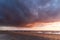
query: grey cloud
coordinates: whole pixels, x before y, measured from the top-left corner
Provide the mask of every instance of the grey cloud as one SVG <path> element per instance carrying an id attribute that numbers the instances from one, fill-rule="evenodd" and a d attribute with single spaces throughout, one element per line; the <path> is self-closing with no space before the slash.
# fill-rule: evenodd
<path id="1" fill-rule="evenodd" d="M 4 14 L 0 16 L 0 23 L 9 24 L 16 25 L 20 24 L 18 25 L 23 24 L 34 22 L 37 21 L 37 20 L 41 22 L 42 20 L 42 22 L 49 21 L 53 21 L 60 20 L 60 0 L 4 0 L 2 1 L 0 0 L 0 9 L 1 7 L 0 12 L 1 10 L 0 14 Z"/>

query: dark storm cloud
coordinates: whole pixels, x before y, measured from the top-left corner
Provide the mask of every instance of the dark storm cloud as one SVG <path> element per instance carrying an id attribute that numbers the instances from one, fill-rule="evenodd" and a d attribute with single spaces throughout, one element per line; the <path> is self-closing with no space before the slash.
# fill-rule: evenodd
<path id="1" fill-rule="evenodd" d="M 59 20 L 60 18 L 60 0 L 0 0 L 0 24 L 4 24 L 2 23 L 6 24 L 10 24 L 15 25 L 20 24 L 33 22 L 38 20 L 38 21 L 42 22 L 40 21 L 44 22 L 42 21 L 50 21 Z"/>
<path id="2" fill-rule="evenodd" d="M 28 1 L 30 0 L 26 0 L 22 2 L 24 3 L 22 4 L 26 5 L 26 6 L 29 10 L 31 13 L 31 15 L 35 16 L 30 20 L 35 21 L 33 20 L 46 21 L 54 21 L 59 19 L 60 15 L 60 0 L 32 0 Z"/>

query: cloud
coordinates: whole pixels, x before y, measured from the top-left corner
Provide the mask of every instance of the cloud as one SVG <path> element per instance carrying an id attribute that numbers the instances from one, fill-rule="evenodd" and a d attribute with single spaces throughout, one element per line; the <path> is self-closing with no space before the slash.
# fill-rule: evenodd
<path id="1" fill-rule="evenodd" d="M 60 4 L 60 1 L 59 0 L 8 0 L 8 1 L 7 0 L 0 1 L 0 7 L 2 7 L 2 9 L 0 8 L 1 10 L 0 10 L 0 14 L 2 14 L 3 13 L 3 15 L 2 16 L 0 16 L 0 20 L 2 20 L 0 21 L 1 23 L 5 23 L 5 24 L 13 24 L 13 25 L 18 25 L 18 24 L 27 24 L 27 23 L 31 23 L 36 21 L 40 21 L 40 22 L 42 21 L 42 22 L 45 22 L 46 21 L 47 22 L 47 21 L 55 21 L 55 20 L 60 20 L 60 5 L 59 4 Z M 1 11 L 3 12 L 1 13 Z M 1 19 L 2 17 L 3 19 Z M 3 20 L 4 19 L 4 20 Z M 1 22 L 2 21 L 2 22 Z"/>

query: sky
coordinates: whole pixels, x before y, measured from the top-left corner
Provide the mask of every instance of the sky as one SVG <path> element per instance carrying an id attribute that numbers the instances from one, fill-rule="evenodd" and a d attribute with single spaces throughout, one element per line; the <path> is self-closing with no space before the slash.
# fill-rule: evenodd
<path id="1" fill-rule="evenodd" d="M 38 21 L 41 22 L 45 22 L 58 21 L 60 20 L 60 0 L 0 0 L 0 24 L 5 24 L 9 25 L 7 24 L 12 25 L 17 25 L 26 24 Z"/>

